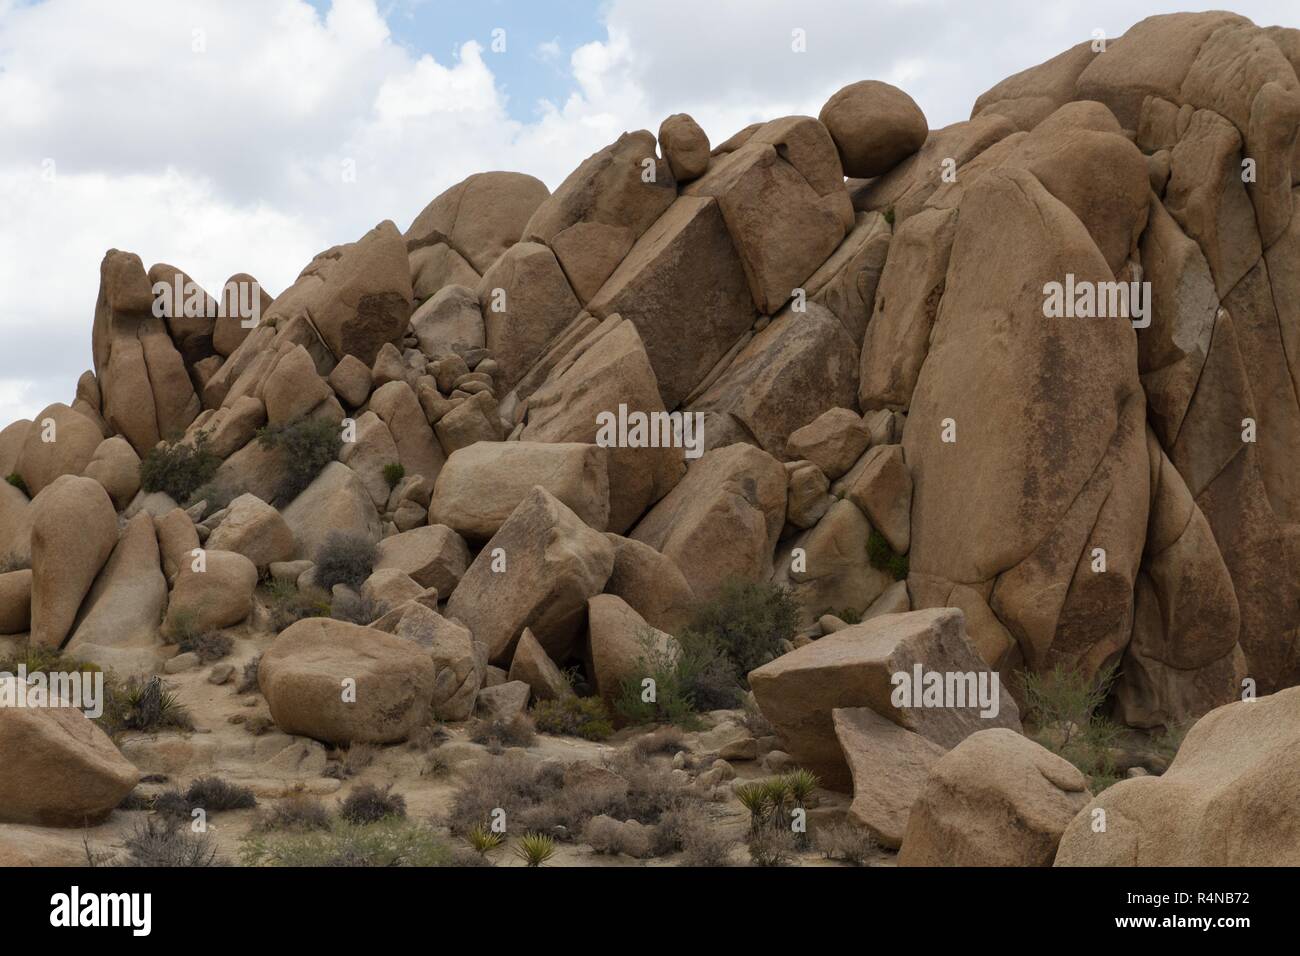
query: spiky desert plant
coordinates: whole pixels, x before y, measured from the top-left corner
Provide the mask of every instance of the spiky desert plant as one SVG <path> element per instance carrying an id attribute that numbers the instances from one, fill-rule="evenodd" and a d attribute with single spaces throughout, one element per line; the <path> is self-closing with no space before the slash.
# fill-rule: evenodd
<path id="1" fill-rule="evenodd" d="M 482 824 L 477 824 L 466 834 L 466 839 L 471 848 L 481 856 L 485 856 L 490 851 L 500 846 L 503 842 L 503 836 Z"/>
<path id="2" fill-rule="evenodd" d="M 820 785 L 820 780 L 816 774 L 803 768 L 799 768 L 784 775 L 783 780 L 793 802 L 796 807 L 805 808 L 809 799 Z"/>
<path id="3" fill-rule="evenodd" d="M 556 843 L 554 839 L 547 835 L 539 833 L 528 833 L 519 839 L 515 847 L 515 854 L 526 863 L 527 867 L 540 867 L 550 860 L 556 852 Z"/>
<path id="4" fill-rule="evenodd" d="M 750 814 L 750 833 L 755 832 L 768 820 L 770 809 L 768 788 L 762 783 L 747 783 L 735 788 L 734 793 L 743 806 Z"/>

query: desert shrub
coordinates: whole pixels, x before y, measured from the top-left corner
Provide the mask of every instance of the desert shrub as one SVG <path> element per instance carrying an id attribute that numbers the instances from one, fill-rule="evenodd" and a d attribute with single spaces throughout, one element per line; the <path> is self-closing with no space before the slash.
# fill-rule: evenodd
<path id="1" fill-rule="evenodd" d="M 450 774 L 452 766 L 445 755 L 434 750 L 425 755 L 424 762 L 420 769 L 420 775 L 433 778 L 441 778 Z"/>
<path id="2" fill-rule="evenodd" d="M 509 747 L 531 747 L 536 741 L 536 730 L 532 721 L 525 714 L 519 714 L 509 720 L 495 720 L 474 719 L 467 730 L 471 741 L 499 749 Z"/>
<path id="3" fill-rule="evenodd" d="M 687 803 L 665 812 L 656 826 L 655 837 L 656 852 L 661 855 L 681 851 L 683 865 L 695 867 L 715 867 L 729 865 L 731 852 L 738 842 L 710 819 L 706 808 L 701 803 Z"/>
<path id="4" fill-rule="evenodd" d="M 331 826 L 331 816 L 323 802 L 318 798 L 302 792 L 295 792 L 279 802 L 264 810 L 257 821 L 256 828 L 259 832 L 274 832 L 278 831 L 301 832 L 316 830 L 328 830 Z"/>
<path id="5" fill-rule="evenodd" d="M 741 721 L 751 735 L 757 738 L 775 735 L 775 729 L 759 709 L 757 703 L 752 694 L 747 694 L 743 702 L 743 713 Z"/>
<path id="6" fill-rule="evenodd" d="M 849 625 L 855 625 L 861 622 L 861 613 L 855 609 L 847 607 L 839 610 L 833 609 L 827 609 L 824 613 L 834 616 Z"/>
<path id="7" fill-rule="evenodd" d="M 330 756 L 334 758 L 324 772 L 325 776 L 343 780 L 357 776 L 373 763 L 378 753 L 378 749 L 375 745 L 363 742 L 354 742 L 345 749 L 334 751 Z"/>
<path id="8" fill-rule="evenodd" d="M 431 720 L 417 727 L 407 737 L 407 748 L 416 751 L 426 751 L 439 747 L 449 739 L 450 735 L 440 723 Z"/>
<path id="9" fill-rule="evenodd" d="M 189 826 L 177 820 L 159 820 L 154 817 L 148 817 L 136 823 L 132 831 L 124 840 L 126 859 L 117 861 L 116 865 L 138 867 L 205 867 L 223 865 L 217 854 L 217 849 L 208 833 L 194 833 Z"/>
<path id="10" fill-rule="evenodd" d="M 308 487 L 326 466 L 337 458 L 342 445 L 342 438 L 339 426 L 325 419 L 304 419 L 290 423 L 263 427 L 258 433 L 258 439 L 263 447 L 280 450 L 283 467 L 283 477 L 275 495 L 277 507 L 289 503 Z"/>
<path id="11" fill-rule="evenodd" d="M 272 580 L 266 587 L 266 594 L 270 625 L 277 634 L 296 622 L 304 619 L 329 617 L 331 612 L 330 596 L 318 588 L 299 590 L 295 583 Z"/>
<path id="12" fill-rule="evenodd" d="M 147 678 L 132 677 L 120 683 L 106 673 L 104 712 L 98 722 L 111 737 L 123 731 L 153 732 L 167 730 L 193 730 L 192 718 L 175 693 L 167 688 L 159 676 Z"/>
<path id="13" fill-rule="evenodd" d="M 751 671 L 780 655 L 782 642 L 792 638 L 798 626 L 799 608 L 791 592 L 786 588 L 768 583 L 732 580 L 725 582 L 715 598 L 698 606 L 686 630 L 702 641 L 712 639 L 732 663 L 735 676 L 741 680 Z"/>
<path id="14" fill-rule="evenodd" d="M 21 491 L 25 495 L 30 498 L 31 494 L 29 489 L 25 481 L 21 475 L 15 472 L 7 475 L 5 479 L 7 483 Z"/>
<path id="15" fill-rule="evenodd" d="M 540 867 L 550 860 L 556 852 L 556 841 L 548 835 L 533 832 L 526 834 L 519 839 L 515 847 L 515 853 L 529 867 Z"/>
<path id="16" fill-rule="evenodd" d="M 552 831 L 570 836 L 579 833 L 588 819 L 598 814 L 619 811 L 622 807 L 621 795 L 598 788 L 564 788 L 564 769 L 553 764 L 542 764 L 518 754 L 507 754 L 499 759 L 481 762 L 470 768 L 453 798 L 450 816 L 452 832 L 465 837 L 475 826 L 491 826 L 497 808 L 504 810 L 511 825 L 539 831 Z"/>
<path id="17" fill-rule="evenodd" d="M 343 584 L 357 591 L 373 571 L 377 550 L 375 543 L 366 535 L 335 530 L 330 532 L 315 554 L 317 582 L 326 592 L 331 592 L 336 584 Z"/>
<path id="18" fill-rule="evenodd" d="M 550 734 L 574 736 L 593 741 L 604 740 L 613 734 L 613 726 L 603 700 L 597 697 L 581 697 L 571 695 L 558 699 L 538 702 L 530 712 L 537 731 Z"/>
<path id="19" fill-rule="evenodd" d="M 670 725 L 665 725 L 636 739 L 631 746 L 633 753 L 642 758 L 646 758 L 660 754 L 674 754 L 687 749 L 685 742 L 685 735 L 680 728 Z"/>
<path id="20" fill-rule="evenodd" d="M 696 795 L 683 788 L 673 775 L 667 761 L 642 760 L 632 751 L 621 751 L 608 759 L 607 766 L 627 783 L 627 795 L 620 813 L 614 814 L 621 819 L 632 819 L 644 824 L 656 825 L 667 812 L 699 799 Z"/>
<path id="21" fill-rule="evenodd" d="M 897 554 L 893 551 L 885 537 L 877 530 L 873 528 L 868 537 L 867 548 L 869 563 L 876 569 L 889 572 L 895 581 L 907 578 L 909 570 L 909 561 L 906 556 Z"/>
<path id="22" fill-rule="evenodd" d="M 386 604 L 374 600 L 367 595 L 360 594 L 355 591 L 349 590 L 341 592 L 333 601 L 329 614 L 332 619 L 365 626 L 370 625 L 384 615 L 388 609 Z"/>
<path id="23" fill-rule="evenodd" d="M 814 844 L 826 859 L 836 860 L 860 866 L 877 853 L 878 845 L 874 837 L 865 829 L 846 823 L 837 823 L 818 828 L 813 835 Z"/>
<path id="24" fill-rule="evenodd" d="M 383 468 L 383 476 L 390 489 L 394 488 L 402 481 L 405 476 L 405 467 L 399 462 L 386 464 Z"/>
<path id="25" fill-rule="evenodd" d="M 1181 746 L 1183 739 L 1196 721 L 1190 719 L 1167 726 L 1152 736 L 1152 744 L 1156 753 L 1167 761 L 1172 762 Z"/>
<path id="26" fill-rule="evenodd" d="M 1115 768 L 1113 750 L 1122 732 L 1118 725 L 1097 711 L 1105 700 L 1118 674 L 1115 664 L 1106 667 L 1091 680 L 1075 670 L 1059 664 L 1046 674 L 1021 672 L 1019 676 L 1026 704 L 1025 718 L 1035 729 L 1032 739 L 1070 762 L 1089 778 L 1090 788 L 1096 793 L 1121 779 Z"/>
<path id="27" fill-rule="evenodd" d="M 753 865 L 763 867 L 777 867 L 789 865 L 798 851 L 795 834 L 787 828 L 765 827 L 750 835 L 748 841 L 748 852 Z"/>
<path id="28" fill-rule="evenodd" d="M 141 488 L 147 492 L 163 492 L 180 504 L 187 503 L 198 489 L 212 480 L 221 464 L 221 459 L 207 448 L 207 432 L 200 432 L 192 444 L 181 442 L 163 443 L 148 451 L 140 465 Z"/>
<path id="29" fill-rule="evenodd" d="M 245 493 L 245 489 L 225 481 L 213 480 L 204 483 L 192 493 L 185 503 L 187 507 L 191 507 L 205 501 L 204 516 L 210 516 L 226 508 L 237 498 Z"/>
<path id="30" fill-rule="evenodd" d="M 886 222 L 892 226 L 895 221 L 895 212 L 893 206 L 887 208 L 883 215 Z"/>
<path id="31" fill-rule="evenodd" d="M 245 865 L 280 867 L 434 867 L 451 865 L 452 854 L 446 842 L 428 825 L 390 817 L 375 823 L 357 824 L 342 820 L 336 821 L 329 829 L 287 834 L 251 834 L 241 842 L 240 859 Z"/>
<path id="32" fill-rule="evenodd" d="M 259 690 L 258 676 L 260 667 L 261 655 L 259 654 L 246 663 L 241 674 L 241 679 L 235 691 L 239 694 L 245 694 Z"/>
<path id="33" fill-rule="evenodd" d="M 381 789 L 371 784 L 363 784 L 355 789 L 343 802 L 340 808 L 340 817 L 345 821 L 356 824 L 365 824 L 374 823 L 392 817 L 401 818 L 406 816 L 406 800 L 399 794 L 391 793 L 391 784 Z"/>
<path id="34" fill-rule="evenodd" d="M 233 640 L 230 636 L 219 631 L 208 631 L 200 634 L 188 641 L 184 641 L 179 644 L 179 651 L 184 652 L 195 652 L 202 663 L 209 663 L 223 659 L 229 655 L 233 647 Z"/>
<path id="35" fill-rule="evenodd" d="M 643 635 L 641 655 L 633 672 L 621 682 L 615 702 L 615 711 L 623 721 L 634 724 L 655 722 L 690 727 L 697 725 L 696 712 L 734 707 L 740 702 L 743 692 L 731 661 L 715 638 L 698 632 L 684 631 L 679 639 L 676 653 L 656 645 L 652 634 Z M 647 677 L 654 680 L 655 699 L 647 702 L 642 682 Z"/>
<path id="36" fill-rule="evenodd" d="M 234 784 L 218 777 L 209 776 L 195 779 L 185 791 L 173 788 L 156 795 L 153 802 L 154 811 L 165 816 L 189 819 L 195 809 L 200 809 L 208 813 L 239 809 L 248 809 L 257 806 L 257 801 L 251 789 Z"/>

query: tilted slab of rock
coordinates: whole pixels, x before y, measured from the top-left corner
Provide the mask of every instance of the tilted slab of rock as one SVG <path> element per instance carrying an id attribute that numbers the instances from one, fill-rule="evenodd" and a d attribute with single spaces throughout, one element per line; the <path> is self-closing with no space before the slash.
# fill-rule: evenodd
<path id="1" fill-rule="evenodd" d="M 1294 742 L 1300 732 L 1300 688 L 1290 688 L 1272 695 L 1222 706 L 1201 718 L 1187 733 L 1172 764 L 1163 775 L 1123 780 L 1101 792 L 1074 817 L 1063 835 L 1055 860 L 1057 866 L 1290 866 L 1300 864 L 1300 825 L 1291 809 L 1300 767 Z M 1093 826 L 1103 812 L 1105 830 Z"/>
<path id="2" fill-rule="evenodd" d="M 464 540 L 452 528 L 439 524 L 415 528 L 386 538 L 378 543 L 374 570 L 396 569 L 408 574 L 418 584 L 426 588 L 436 588 L 440 594 L 448 595 L 454 590 L 470 563 L 470 552 Z"/>
<path id="3" fill-rule="evenodd" d="M 578 298 L 585 304 L 607 280 L 640 236 L 676 200 L 676 183 L 668 163 L 657 156 L 655 137 L 646 130 L 622 134 L 617 141 L 589 157 L 538 207 L 523 231 L 525 241 L 547 243 L 554 251 Z"/>
<path id="4" fill-rule="evenodd" d="M 551 700 L 569 696 L 574 693 L 564 674 L 529 630 L 525 628 L 517 643 L 507 676 L 510 681 L 521 681 L 529 686 L 534 700 Z"/>
<path id="5" fill-rule="evenodd" d="M 944 183 L 960 177 L 961 167 L 1016 130 L 1015 126 L 1005 117 L 992 113 L 929 132 L 921 149 L 882 176 L 866 180 L 849 180 L 848 186 L 855 209 L 892 213 L 895 227 L 901 227 L 907 220 L 921 211 L 932 194 Z"/>
<path id="6" fill-rule="evenodd" d="M 429 719 L 435 679 L 435 664 L 415 642 L 372 629 L 328 619 L 312 618 L 295 623 L 280 634 L 261 658 L 257 681 L 278 727 L 286 733 L 306 736 L 332 744 L 371 743 L 380 744 L 398 742 Z"/>
<path id="7" fill-rule="evenodd" d="M 665 408 L 674 410 L 702 381 L 753 323 L 757 315 L 745 273 L 716 201 L 705 197 L 682 196 L 647 229 L 597 294 L 587 304 L 587 311 L 601 320 L 616 314 L 636 325 L 657 381 Z M 686 340 L 692 344 L 688 352 L 681 347 Z"/>
<path id="8" fill-rule="evenodd" d="M 784 456 L 789 435 L 834 407 L 851 408 L 855 403 L 859 358 L 856 343 L 835 316 L 823 307 L 809 302 L 804 313 L 784 310 L 746 344 L 702 395 L 690 400 L 687 409 L 706 413 L 705 436 L 707 448 L 718 448 L 739 440 L 758 445 L 774 455 Z"/>
<path id="9" fill-rule="evenodd" d="M 128 522 L 114 551 L 83 602 L 66 649 L 70 656 L 119 673 L 148 673 L 157 669 L 165 657 L 160 627 L 168 600 L 168 585 L 162 570 L 154 517 L 142 512 Z"/>
<path id="10" fill-rule="evenodd" d="M 450 285 L 444 287 L 419 307 L 412 316 L 411 327 L 417 337 L 421 351 L 430 356 L 452 353 L 459 354 L 469 349 L 485 347 L 485 326 L 476 288 L 460 285 Z"/>
<path id="11" fill-rule="evenodd" d="M 519 634 L 528 626 L 553 659 L 566 660 L 585 621 L 587 599 L 601 591 L 613 570 L 614 550 L 603 534 L 586 526 L 576 514 L 543 488 L 533 488 L 471 564 L 447 604 L 447 614 L 465 623 L 478 641 L 488 646 L 490 662 L 508 667 Z"/>
<path id="12" fill-rule="evenodd" d="M 608 525 L 610 493 L 607 459 L 611 451 L 592 444 L 565 442 L 520 441 L 516 442 L 478 442 L 452 454 L 438 476 L 429 508 L 431 520 L 448 526 L 474 541 L 485 541 L 495 533 L 535 485 L 544 488 L 571 509 L 591 528 L 603 531 Z"/>
<path id="13" fill-rule="evenodd" d="M 272 326 L 301 315 L 309 319 L 337 360 L 350 353 L 370 367 L 383 344 L 399 339 L 409 323 L 413 304 L 410 272 L 406 244 L 392 222 L 385 220 L 356 242 L 334 247 L 317 255 L 288 290 L 275 299 L 268 313 L 261 318 L 264 324 Z"/>
<path id="14" fill-rule="evenodd" d="M 545 351 L 548 343 L 567 326 L 580 311 L 581 306 L 553 251 L 539 242 L 522 242 L 512 247 L 486 272 L 476 288 L 484 323 L 486 345 L 500 365 L 502 389 L 511 389 Z"/>
<path id="15" fill-rule="evenodd" d="M 819 195 L 799 172 L 779 154 L 776 146 L 752 139 L 740 149 L 713 163 L 708 173 L 683 190 L 686 196 L 715 198 L 740 258 L 754 302 L 762 314 L 774 315 L 833 252 L 847 232 L 845 222 L 823 204 Z M 850 205 L 841 183 L 846 208 Z"/>
<path id="16" fill-rule="evenodd" d="M 78 827 L 95 824 L 106 818 L 138 783 L 140 772 L 120 754 L 109 738 L 78 709 L 65 702 L 65 706 L 24 706 L 0 705 L 0 765 L 6 769 L 0 776 L 0 822 L 43 826 Z M 15 702 L 19 694 L 28 694 L 29 687 L 10 674 L 0 676 L 0 700 Z"/>
<path id="17" fill-rule="evenodd" d="M 816 772 L 828 787 L 847 790 L 851 782 L 848 766 L 835 734 L 832 711 L 837 708 L 866 707 L 941 746 L 952 747 L 971 733 L 994 726 L 1020 730 L 1017 705 L 976 653 L 965 634 L 962 613 L 952 608 L 942 608 L 885 616 L 835 632 L 783 656 L 749 673 L 749 682 L 762 713 L 770 721 L 800 764 Z M 938 673 L 943 682 L 964 693 L 967 699 L 940 701 L 940 706 L 894 704 L 894 674 L 903 675 L 910 689 L 918 666 L 925 673 Z M 978 702 L 977 685 L 983 678 L 988 707 Z"/>
<path id="18" fill-rule="evenodd" d="M 898 860 L 899 866 L 1051 866 L 1062 834 L 1092 797 L 1085 777 L 1073 765 L 1019 733 L 1008 729 L 989 729 L 970 735 L 935 763 L 919 799 L 912 805 Z"/>
<path id="19" fill-rule="evenodd" d="M 661 425 L 665 412 L 654 373 L 635 324 L 612 316 L 574 346 L 570 353 L 557 363 L 546 383 L 528 399 L 527 415 L 518 437 L 522 442 L 589 443 L 610 439 L 601 422 L 611 416 L 617 421 L 625 408 L 629 418 L 635 413 L 645 415 L 658 447 L 649 447 L 650 433 L 645 436 L 646 445 L 634 446 L 615 435 L 616 442 L 603 449 L 607 466 L 609 503 L 608 524 L 601 527 L 621 534 L 676 485 L 686 470 L 681 443 L 664 443 Z"/>
<path id="20" fill-rule="evenodd" d="M 34 644 L 57 648 L 62 645 L 70 632 L 81 604 L 118 542 L 117 518 L 111 501 L 101 485 L 92 479 L 65 475 L 57 479 L 36 496 L 31 505 L 31 559 L 32 565 L 31 640 Z"/>
<path id="21" fill-rule="evenodd" d="M 605 587 L 605 593 L 620 597 L 653 627 L 675 635 L 687 624 L 695 606 L 694 592 L 682 572 L 672 560 L 644 543 L 609 533 L 608 537 L 615 549 L 614 569 Z"/>
<path id="22" fill-rule="evenodd" d="M 769 579 L 772 571 L 772 555 L 784 521 L 787 494 L 785 471 L 776 459 L 752 445 L 736 444 L 707 453 L 689 468 L 685 477 L 631 532 L 630 537 L 660 551 L 677 565 L 699 599 L 710 599 L 729 578 L 753 581 Z"/>
<path id="23" fill-rule="evenodd" d="M 420 475 L 430 479 L 436 479 L 446 459 L 446 455 L 429 424 L 414 390 L 405 381 L 393 381 L 380 387 L 370 396 L 370 407 L 386 424 L 396 444 L 400 461 L 407 475 Z"/>
<path id="24" fill-rule="evenodd" d="M 880 716 L 868 708 L 834 708 L 832 716 L 835 733 L 852 775 L 854 798 L 848 812 L 849 819 L 868 830 L 884 846 L 895 849 L 901 844 L 911 808 L 923 790 L 933 767 L 946 752 L 945 748 Z"/>
<path id="25" fill-rule="evenodd" d="M 649 670 L 661 662 L 671 660 L 679 651 L 674 637 L 652 627 L 621 598 L 606 593 L 592 597 L 588 602 L 588 630 L 587 659 L 591 666 L 588 671 L 600 696 L 612 707 L 619 696 L 623 681 L 630 680 L 639 683 L 640 679 L 651 676 Z"/>
<path id="26" fill-rule="evenodd" d="M 345 465 L 332 461 L 301 494 L 280 513 L 293 532 L 303 555 L 313 558 L 331 531 L 337 530 L 365 536 L 377 541 L 380 537 L 379 518 L 372 499 L 357 475 Z"/>
<path id="27" fill-rule="evenodd" d="M 857 213 L 854 227 L 835 251 L 804 284 L 807 300 L 826 307 L 839 319 L 854 342 L 861 342 L 871 315 L 880 278 L 885 267 L 892 236 L 892 228 L 881 213 Z"/>

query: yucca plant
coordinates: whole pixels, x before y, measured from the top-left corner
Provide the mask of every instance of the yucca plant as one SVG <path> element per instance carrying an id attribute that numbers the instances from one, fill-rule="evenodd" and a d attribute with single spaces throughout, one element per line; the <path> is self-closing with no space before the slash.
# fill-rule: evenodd
<path id="1" fill-rule="evenodd" d="M 490 851 L 500 846 L 504 839 L 501 834 L 493 831 L 488 827 L 482 824 L 476 824 L 468 833 L 466 838 L 471 848 L 481 856 L 485 856 Z"/>
<path id="2" fill-rule="evenodd" d="M 808 801 L 821 783 L 816 773 L 800 768 L 784 775 L 783 780 L 796 808 L 806 808 Z"/>
<path id="3" fill-rule="evenodd" d="M 750 833 L 757 832 L 769 817 L 770 808 L 768 787 L 761 783 L 747 783 L 735 788 L 734 793 L 741 803 L 750 814 Z"/>
<path id="4" fill-rule="evenodd" d="M 526 863 L 527 867 L 541 867 L 553 857 L 556 851 L 556 844 L 554 839 L 544 834 L 536 833 L 528 833 L 519 839 L 515 847 L 515 854 Z"/>
<path id="5" fill-rule="evenodd" d="M 789 781 L 784 777 L 776 777 L 761 785 L 764 789 L 772 822 L 776 827 L 784 827 L 788 818 L 793 799 Z"/>

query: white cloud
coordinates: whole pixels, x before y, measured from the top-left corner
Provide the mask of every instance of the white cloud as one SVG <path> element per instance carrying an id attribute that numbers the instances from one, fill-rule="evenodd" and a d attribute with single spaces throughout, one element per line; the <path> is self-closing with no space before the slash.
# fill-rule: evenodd
<path id="1" fill-rule="evenodd" d="M 78 373 L 89 365 L 89 336 L 101 256 L 112 246 L 179 266 L 213 289 L 234 271 L 249 271 L 275 292 L 287 285 L 317 250 L 355 238 L 385 217 L 403 227 L 439 192 L 475 171 L 517 168 L 556 186 L 585 157 L 629 129 L 652 129 L 670 112 L 691 112 L 716 142 L 756 119 L 817 111 L 833 90 L 858 79 L 878 77 L 907 88 L 937 127 L 966 117 L 975 97 L 993 83 L 1087 38 L 1098 26 L 1114 37 L 1143 16 L 1189 6 L 1182 0 L 1067 0 L 1049 5 L 1033 0 L 974 4 L 961 0 L 656 0 L 613 0 L 603 9 L 606 37 L 565 53 L 555 40 L 523 52 L 541 71 L 567 65 L 573 92 L 561 102 L 540 102 L 535 120 L 524 124 L 510 116 L 503 91 L 480 44 L 459 36 L 453 54 L 412 52 L 394 39 L 384 15 L 402 16 L 404 6 L 379 8 L 376 0 L 337 0 L 324 18 L 304 0 L 138 0 L 129 5 L 87 0 L 49 0 L 32 6 L 0 0 L 0 423 L 71 396 Z M 1300 24 L 1292 0 L 1241 0 L 1236 9 L 1262 23 Z M 807 53 L 790 49 L 794 28 L 807 31 Z M 55 179 L 41 178 L 45 159 L 54 160 Z M 343 179 L 344 163 L 357 170 L 355 183 Z"/>

